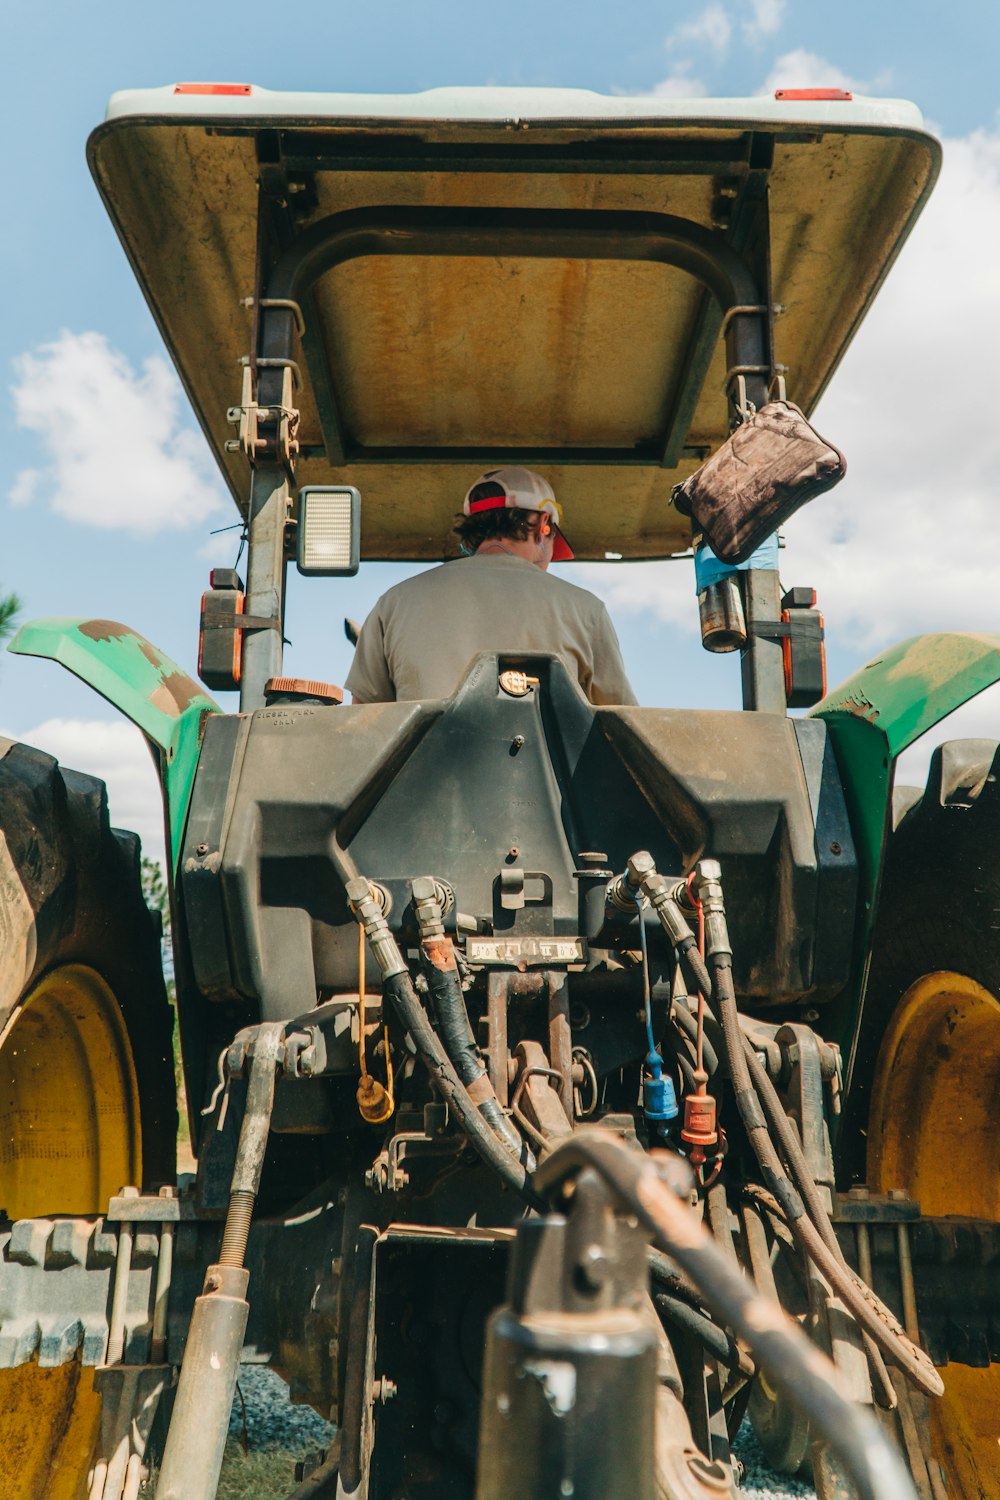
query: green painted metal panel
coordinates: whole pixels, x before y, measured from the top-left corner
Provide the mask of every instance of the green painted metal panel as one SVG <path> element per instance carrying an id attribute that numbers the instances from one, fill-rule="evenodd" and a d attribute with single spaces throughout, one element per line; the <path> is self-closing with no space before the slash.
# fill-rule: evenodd
<path id="1" fill-rule="evenodd" d="M 60 663 L 115 706 L 142 731 L 153 751 L 163 790 L 171 869 L 176 870 L 191 791 L 198 762 L 205 715 L 222 711 L 204 689 L 152 643 L 125 625 L 110 620 L 56 617 L 30 622 L 21 628 L 7 648 L 16 653 L 46 658 Z"/>
<path id="2" fill-rule="evenodd" d="M 889 829 L 895 760 L 910 744 L 964 703 L 1000 679 L 1000 635 L 955 632 L 914 636 L 883 651 L 830 693 L 811 710 L 810 716 L 825 719 L 836 754 L 857 844 L 861 876 L 855 983 L 830 1018 L 835 1036 L 844 1050 L 849 1050 L 868 961 L 884 848 Z"/>

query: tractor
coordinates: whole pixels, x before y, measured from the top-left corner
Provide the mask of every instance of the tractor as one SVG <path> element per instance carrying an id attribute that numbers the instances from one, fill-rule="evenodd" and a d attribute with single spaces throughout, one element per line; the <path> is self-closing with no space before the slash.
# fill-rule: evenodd
<path id="1" fill-rule="evenodd" d="M 142 900 L 137 840 L 110 826 L 104 787 L 24 745 L 0 741 L 0 1078 L 0 1497 L 25 1500 L 214 1499 L 240 1362 L 269 1364 L 336 1432 L 296 1482 L 294 1500 L 720 1499 L 739 1490 L 733 1439 L 747 1415 L 776 1468 L 810 1475 L 822 1498 L 961 1500 L 1000 1495 L 997 1090 L 1000 1024 L 992 834 L 998 815 L 997 744 L 956 740 L 936 749 L 924 791 L 895 786 L 896 759 L 915 739 L 1000 676 L 1000 636 L 940 633 L 895 644 L 828 693 L 815 595 L 781 582 L 774 536 L 731 566 L 715 556 L 675 492 L 773 399 L 812 412 L 934 184 L 941 151 L 913 105 L 818 89 L 712 102 L 531 89 L 453 88 L 406 96 L 276 93 L 254 85 L 195 83 L 117 94 L 88 142 L 89 166 L 233 500 L 246 538 L 246 568 L 215 567 L 200 612 L 198 680 L 124 623 L 53 617 L 23 625 L 10 649 L 61 663 L 139 726 L 162 783 L 179 1038 L 197 1172 L 176 1176 L 172 1024 L 153 915 Z M 742 708 L 594 706 L 553 651 L 479 653 L 444 701 L 345 702 L 341 688 L 282 671 L 288 565 L 324 590 L 372 560 L 436 564 L 449 555 L 456 492 L 488 464 L 532 465 L 570 502 L 577 559 L 607 564 L 692 556 L 705 645 L 741 652 Z"/>

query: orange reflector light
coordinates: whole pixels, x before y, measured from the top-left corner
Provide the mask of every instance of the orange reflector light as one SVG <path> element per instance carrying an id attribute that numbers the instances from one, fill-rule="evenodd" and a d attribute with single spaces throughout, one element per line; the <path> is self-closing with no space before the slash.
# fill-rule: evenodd
<path id="1" fill-rule="evenodd" d="M 217 83 L 185 83 L 176 85 L 173 91 L 175 95 L 201 95 L 246 96 L 252 93 L 252 86 L 245 84 Z"/>
<path id="2" fill-rule="evenodd" d="M 780 89 L 775 91 L 774 99 L 785 101 L 853 101 L 853 94 L 849 91 L 838 88 L 807 88 L 805 89 Z"/>

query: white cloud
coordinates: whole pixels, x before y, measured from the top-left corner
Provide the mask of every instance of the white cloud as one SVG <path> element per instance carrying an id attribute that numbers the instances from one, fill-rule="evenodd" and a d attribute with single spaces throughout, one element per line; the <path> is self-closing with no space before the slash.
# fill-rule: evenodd
<path id="1" fill-rule="evenodd" d="M 9 500 L 12 506 L 21 507 L 29 505 L 36 497 L 43 477 L 40 470 L 28 468 L 17 473 L 9 494 Z"/>
<path id="2" fill-rule="evenodd" d="M 816 502 L 788 526 L 788 557 L 804 583 L 817 581 L 834 628 L 844 630 L 864 649 L 908 634 L 937 629 L 998 630 L 997 586 L 1000 426 L 996 419 L 996 373 L 986 331 L 1000 322 L 1000 278 L 993 249 L 1000 235 L 1000 135 L 979 132 L 966 139 L 947 142 L 940 184 L 819 409 L 817 425 L 845 450 L 850 469 L 839 490 Z"/>
<path id="3" fill-rule="evenodd" d="M 779 30 L 783 21 L 787 0 L 751 0 L 749 14 L 740 24 L 744 40 L 755 46 Z"/>
<path id="4" fill-rule="evenodd" d="M 158 780 L 147 743 L 138 729 L 129 722 L 62 718 L 52 718 L 21 732 L 4 731 L 7 735 L 52 755 L 68 768 L 98 777 L 107 783 L 111 825 L 135 831 L 141 837 L 144 855 L 164 862 L 164 844 L 162 805 Z"/>
<path id="5" fill-rule="evenodd" d="M 140 372 L 98 332 L 62 333 L 57 339 L 15 359 L 16 383 L 12 388 L 17 425 L 36 433 L 45 453 L 45 467 L 20 470 L 8 494 L 12 504 L 25 505 L 46 497 L 53 511 L 81 524 L 147 536 L 204 522 L 206 515 L 224 508 L 222 488 L 203 438 L 185 420 L 181 387 L 167 361 L 156 355 L 145 361 Z"/>
<path id="6" fill-rule="evenodd" d="M 871 85 L 864 85 L 837 66 L 815 53 L 800 48 L 789 51 L 776 59 L 767 78 L 756 92 L 762 95 L 772 95 L 777 90 L 787 88 L 805 89 L 818 88 L 837 88 L 860 93 L 867 92 Z"/>
<path id="7" fill-rule="evenodd" d="M 677 65 L 667 78 L 654 85 L 651 93 L 657 97 L 686 99 L 704 97 L 709 92 L 706 84 L 690 74 L 690 63 L 683 62 Z"/>
<path id="8" fill-rule="evenodd" d="M 691 44 L 725 52 L 732 34 L 733 26 L 728 10 L 721 4 L 714 1 L 703 8 L 695 19 L 682 23 L 674 29 L 667 40 L 668 49 L 680 44 Z M 762 0 L 765 7 L 774 0 Z"/>
<path id="9" fill-rule="evenodd" d="M 878 646 L 936 629 L 1000 632 L 1000 423 L 997 419 L 998 383 L 989 330 L 1000 325 L 1000 275 L 995 248 L 1000 239 L 1000 133 L 981 132 L 947 143 L 941 180 L 815 416 L 818 429 L 846 452 L 849 474 L 835 491 L 814 501 L 786 524 L 782 581 L 817 588 L 830 642 L 860 664 Z M 618 612 L 651 612 L 685 633 L 696 629 L 690 563 L 595 567 L 584 575 Z"/>

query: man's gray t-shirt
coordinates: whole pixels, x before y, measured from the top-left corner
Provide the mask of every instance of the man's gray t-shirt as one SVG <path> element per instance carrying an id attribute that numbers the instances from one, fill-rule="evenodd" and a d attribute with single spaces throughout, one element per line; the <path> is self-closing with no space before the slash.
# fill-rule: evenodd
<path id="1" fill-rule="evenodd" d="M 382 596 L 364 624 L 346 685 L 357 702 L 439 699 L 452 695 L 474 657 L 482 651 L 553 652 L 561 657 L 594 704 L 634 704 L 636 700 L 625 673 L 618 640 L 604 604 L 592 594 L 514 555 L 489 553 L 451 561 L 398 584 Z"/>

